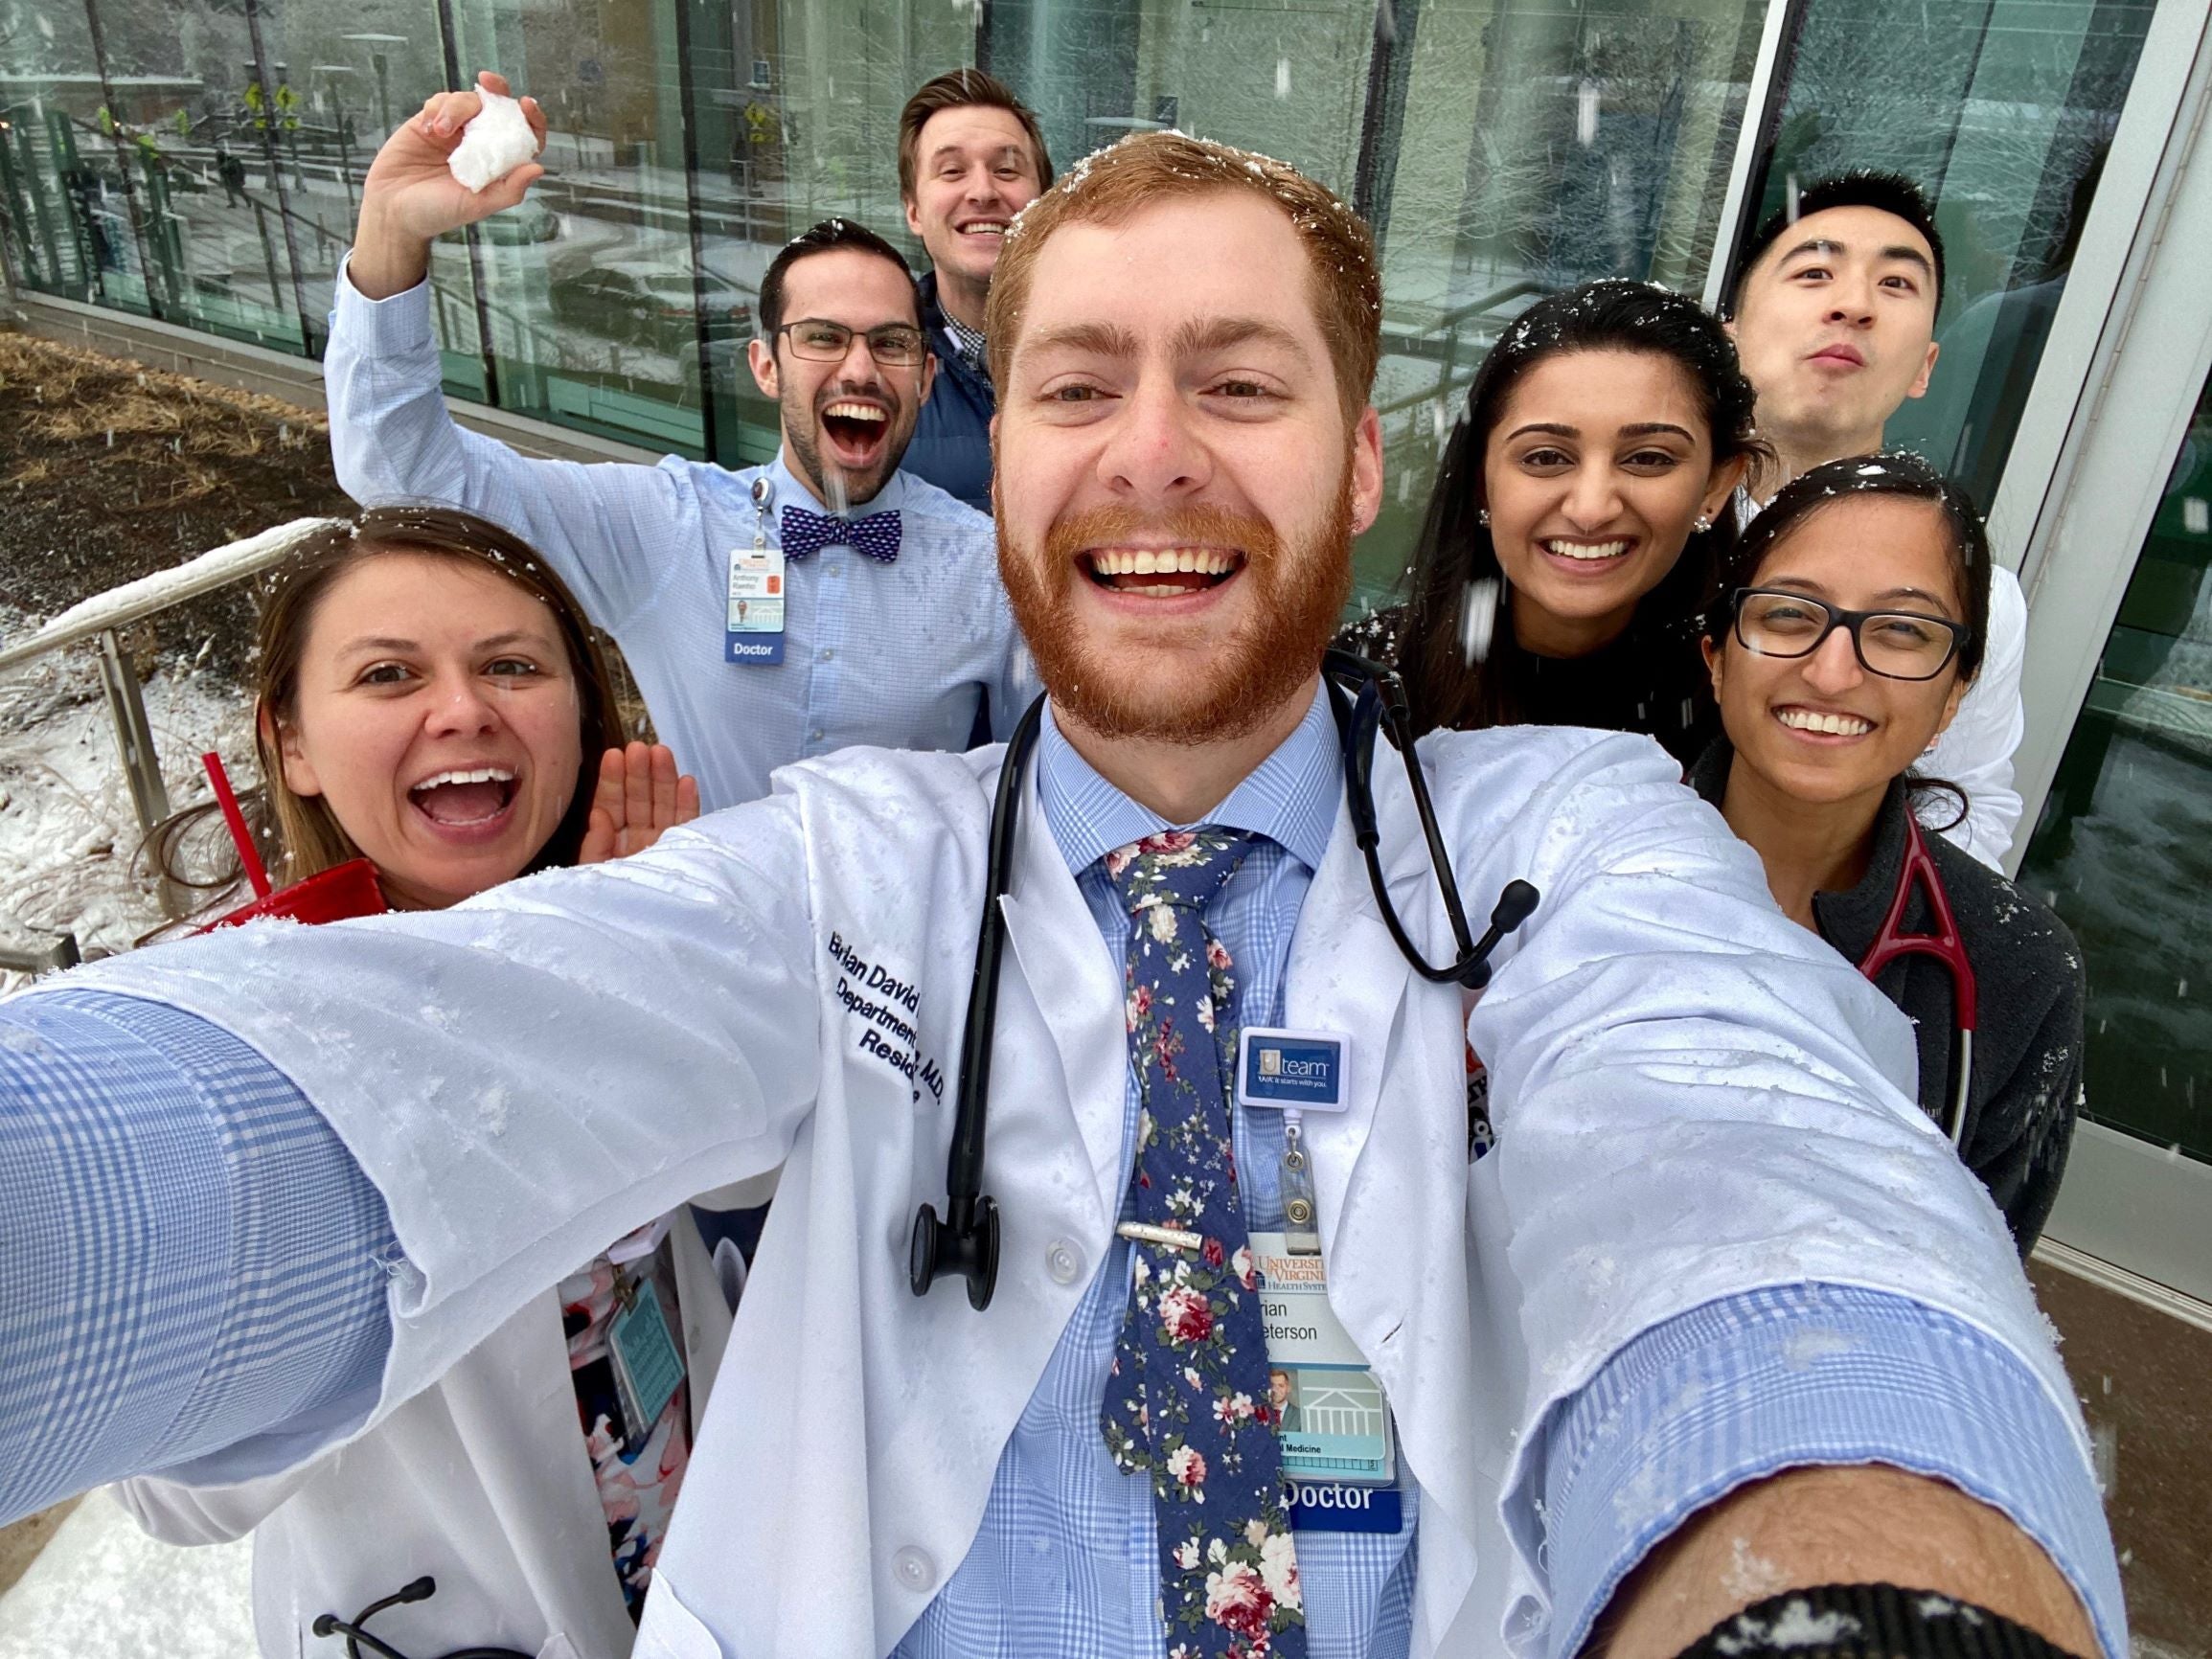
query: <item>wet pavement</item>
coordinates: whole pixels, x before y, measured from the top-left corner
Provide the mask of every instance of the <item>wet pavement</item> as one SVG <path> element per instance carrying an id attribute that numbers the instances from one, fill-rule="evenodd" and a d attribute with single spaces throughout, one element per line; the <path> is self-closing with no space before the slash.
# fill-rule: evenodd
<path id="1" fill-rule="evenodd" d="M 2083 1404 L 2098 1457 L 2130 1612 L 2135 1659 L 2212 1659 L 2212 1333 L 2039 1261 L 2029 1269 L 2040 1302 L 2064 1337 L 2062 1352 Z"/>

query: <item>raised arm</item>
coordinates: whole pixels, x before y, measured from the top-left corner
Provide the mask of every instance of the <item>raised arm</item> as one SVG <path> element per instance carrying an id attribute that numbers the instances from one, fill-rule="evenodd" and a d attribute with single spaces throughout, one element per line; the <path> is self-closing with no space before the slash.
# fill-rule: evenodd
<path id="1" fill-rule="evenodd" d="M 619 1235 L 699 1192 L 779 1167 L 818 1089 L 816 992 L 797 807 L 782 797 L 716 815 L 628 859 L 522 879 L 454 909 L 309 928 L 266 923 L 112 959 L 0 1006 L 0 1231 L 20 1269 L 0 1280 L 0 1434 L 18 1453 L 0 1461 L 0 1512 L 16 1514 L 95 1483 L 163 1469 L 201 1485 L 260 1478 L 321 1452 L 430 1382 L 524 1303 Z"/>
<path id="2" fill-rule="evenodd" d="M 1982 1602 L 2088 1653 L 2086 1604 L 2107 1652 L 2126 1652 L 2117 1575 L 2074 1400 L 2008 1239 L 1975 1182 L 1901 1086 L 1912 1077 L 1909 1028 L 1859 974 L 1772 906 L 1756 862 L 1648 742 L 1611 738 L 1575 753 L 1513 825 L 1494 863 L 1536 881 L 1544 901 L 1470 1020 L 1471 1038 L 1490 1066 L 1496 1148 L 1478 1169 L 1508 1216 L 1529 1354 L 1527 1416 L 1506 1498 L 1509 1531 L 1552 1598 L 1552 1652 L 1577 1652 L 1608 1604 L 1619 1619 L 1614 1654 L 1673 1653 L 1722 1617 L 1784 1588 L 1893 1577 Z M 1700 1535 L 1757 1563 L 1715 1579 Z M 1907 1558 L 1904 1514 L 1950 1555 Z M 1699 1512 L 1727 1517 L 1719 1534 L 1696 1532 Z"/>
<path id="3" fill-rule="evenodd" d="M 459 427 L 445 405 L 440 353 L 431 330 L 430 248 L 437 237 L 517 203 L 543 170 L 533 161 L 473 193 L 453 178 L 446 162 L 482 102 L 477 92 L 439 93 L 387 139 L 364 181 L 355 245 L 340 273 L 325 369 L 334 466 L 341 488 L 365 506 L 426 502 L 466 510 L 506 526 L 542 552 L 602 626 L 618 629 L 657 588 L 682 503 L 675 478 L 660 467 L 527 460 L 501 443 Z M 542 143 L 543 117 L 526 99 L 523 108 Z M 505 94 L 506 81 L 490 74 L 479 78 L 487 90 Z"/>

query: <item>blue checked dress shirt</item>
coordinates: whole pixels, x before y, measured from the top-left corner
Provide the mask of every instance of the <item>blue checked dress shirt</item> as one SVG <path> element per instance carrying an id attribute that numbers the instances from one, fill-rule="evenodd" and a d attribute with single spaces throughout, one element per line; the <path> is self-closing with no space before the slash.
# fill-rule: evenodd
<path id="1" fill-rule="evenodd" d="M 389 1335 L 384 1281 L 400 1263 L 380 1197 L 300 1092 L 241 1041 L 210 1023 L 129 997 L 62 986 L 0 1005 L 0 1523 L 99 1482 L 160 1468 L 208 1482 L 269 1472 L 268 1447 L 303 1461 L 357 1423 L 376 1395 Z M 2016 1519 L 2082 1590 L 2107 1653 L 2129 1651 L 2120 1584 L 2096 1489 L 2072 1450 L 2070 1429 L 2022 1364 L 1961 1320 L 1891 1295 L 1816 1284 L 1738 1294 L 1645 1330 L 1533 1430 L 1540 1511 L 1508 1519 L 1544 1564 L 1553 1609 L 1551 1651 L 1572 1654 L 1626 1572 L 1689 1513 L 1738 1484 L 1800 1464 L 1883 1462 L 1945 1478 Z M 1118 1240 L 1067 1327 L 1003 1455 L 969 1555 L 897 1650 L 907 1659 L 1117 1659 L 1162 1653 L 1151 1502 L 1144 1480 L 1115 1473 L 1098 1431 L 1098 1408 L 1127 1291 L 1129 1252 Z M 1288 941 L 1336 809 L 1335 739 L 1323 703 L 1210 818 L 1266 836 L 1208 913 L 1211 928 L 1238 954 L 1242 1018 L 1279 1021 Z M 1311 1655 L 1407 1655 L 1419 1489 L 1401 1460 L 1405 1523 L 1401 1534 L 1301 1534 L 1299 1558 Z M 1100 779 L 1047 722 L 1038 755 L 1043 814 L 1100 925 L 1102 949 L 1116 950 L 1126 922 L 1097 857 L 1165 825 Z M 1253 1226 L 1280 1226 L 1280 1125 L 1266 1116 L 1234 1125 Z"/>
<path id="2" fill-rule="evenodd" d="M 340 272 L 325 369 L 333 456 L 340 486 L 364 505 L 425 503 L 460 508 L 505 526 L 538 550 L 622 649 L 644 694 L 659 738 L 698 780 L 707 811 L 765 796 L 773 768 L 853 745 L 957 750 L 969 747 L 987 701 L 990 731 L 1003 738 L 1036 693 L 998 575 L 992 520 L 903 471 L 858 511 L 899 513 L 902 552 L 893 563 L 837 549 L 788 563 L 784 662 L 772 666 L 724 661 L 730 551 L 751 548 L 760 520 L 748 492 L 764 473 L 775 491 L 765 521 L 767 546 L 781 547 L 780 508 L 827 511 L 783 461 L 739 471 L 670 456 L 656 466 L 531 460 L 453 421 L 444 402 L 427 285 L 371 302 Z"/>

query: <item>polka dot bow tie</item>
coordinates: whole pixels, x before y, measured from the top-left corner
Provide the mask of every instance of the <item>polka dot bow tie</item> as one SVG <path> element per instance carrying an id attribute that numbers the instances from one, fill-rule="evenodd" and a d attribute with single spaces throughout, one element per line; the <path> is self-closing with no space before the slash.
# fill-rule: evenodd
<path id="1" fill-rule="evenodd" d="M 855 519 L 816 513 L 802 508 L 787 505 L 781 510 L 781 541 L 787 558 L 802 560 L 826 547 L 848 546 L 866 557 L 886 564 L 897 561 L 901 536 L 901 511 L 892 509 Z"/>

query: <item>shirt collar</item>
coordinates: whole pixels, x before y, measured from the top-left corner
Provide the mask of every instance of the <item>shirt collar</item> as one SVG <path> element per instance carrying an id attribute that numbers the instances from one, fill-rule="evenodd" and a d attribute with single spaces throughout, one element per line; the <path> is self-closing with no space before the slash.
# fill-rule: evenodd
<path id="1" fill-rule="evenodd" d="M 948 312 L 942 313 L 947 334 L 960 357 L 970 371 L 981 373 L 987 354 L 987 341 L 984 332 L 969 328 Z"/>
<path id="2" fill-rule="evenodd" d="M 1341 787 L 1339 740 L 1325 688 L 1321 688 L 1300 725 L 1201 822 L 1214 826 L 1262 834 L 1281 845 L 1311 871 L 1317 869 L 1334 829 Z M 1038 788 L 1043 816 L 1071 873 L 1080 874 L 1109 852 L 1155 832 L 1178 828 L 1126 795 L 1096 771 L 1059 730 L 1048 701 L 1038 749 Z"/>
<path id="3" fill-rule="evenodd" d="M 782 508 L 795 505 L 824 515 L 832 511 L 787 464 L 781 443 L 775 457 L 764 469 L 774 489 L 770 512 L 779 514 Z M 906 489 L 906 474 L 901 469 L 894 471 L 880 491 L 868 502 L 856 505 L 846 516 L 856 518 L 881 511 L 896 510 L 901 506 Z M 742 482 L 749 488 L 750 475 L 740 475 Z"/>

